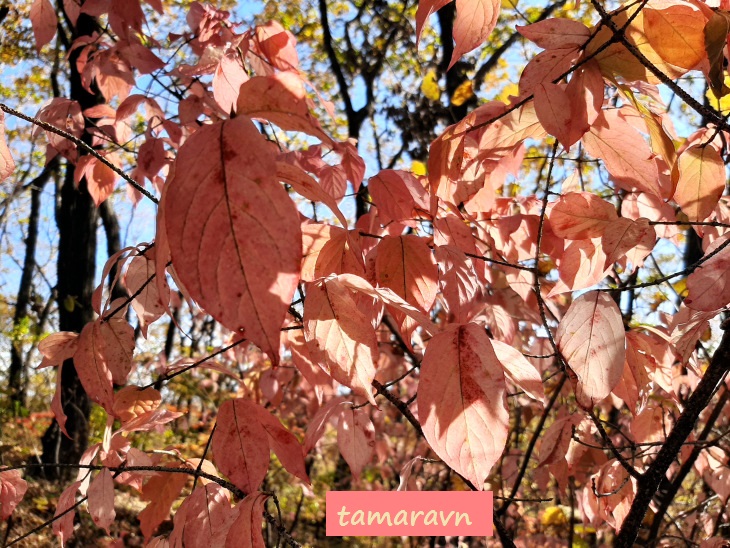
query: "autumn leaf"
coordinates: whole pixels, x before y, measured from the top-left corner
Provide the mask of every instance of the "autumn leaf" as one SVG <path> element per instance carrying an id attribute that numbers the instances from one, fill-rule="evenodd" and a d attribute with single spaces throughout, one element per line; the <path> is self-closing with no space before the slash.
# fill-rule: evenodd
<path id="1" fill-rule="evenodd" d="M 377 355 L 377 342 L 375 331 L 367 317 L 358 308 L 352 295 L 337 279 L 328 279 L 309 286 L 304 311 L 304 334 L 311 358 L 338 382 L 350 388 L 356 393 L 376 405 L 372 392 L 371 384 L 375 376 L 375 359 Z"/>
<path id="2" fill-rule="evenodd" d="M 584 294 L 574 300 L 562 319 L 555 336 L 557 345 L 577 379 L 575 385 L 577 402 L 583 407 L 589 409 L 607 397 L 619 381 L 622 375 L 625 358 L 625 333 L 621 313 L 613 299 L 605 292 L 593 291 Z"/>
<path id="3" fill-rule="evenodd" d="M 702 221 L 708 218 L 715 208 L 726 187 L 726 176 L 725 165 L 719 152 L 712 145 L 704 146 L 693 145 L 689 147 L 679 155 L 678 163 L 679 173 L 679 178 L 673 198 L 687 216 L 688 220 L 694 222 Z"/>
<path id="4" fill-rule="evenodd" d="M 43 46 L 47 44 L 52 40 L 56 33 L 58 20 L 55 10 L 50 0 L 33 0 L 30 10 L 30 18 L 36 44 L 36 49 L 40 52 Z"/>
<path id="5" fill-rule="evenodd" d="M 279 358 L 279 332 L 296 287 L 302 248 L 300 223 L 294 204 L 276 180 L 275 155 L 247 116 L 239 116 L 233 120 L 204 127 L 191 136 L 181 148 L 175 163 L 175 173 L 165 186 L 161 207 L 164 217 L 164 226 L 175 271 L 191 296 L 208 312 L 230 330 L 240 332 L 263 349 L 276 364 Z"/>
<path id="6" fill-rule="evenodd" d="M 503 369 L 483 328 L 473 323 L 463 325 L 453 325 L 431 339 L 422 362 L 417 401 L 419 421 L 422 425 L 424 434 L 431 447 L 445 463 L 469 480 L 480 490 L 503 451 L 507 438 L 509 417 L 506 406 L 506 388 Z"/>

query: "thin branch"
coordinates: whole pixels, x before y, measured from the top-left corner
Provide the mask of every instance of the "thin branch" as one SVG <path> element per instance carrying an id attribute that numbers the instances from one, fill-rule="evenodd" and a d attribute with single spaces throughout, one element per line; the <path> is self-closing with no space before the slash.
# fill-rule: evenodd
<path id="1" fill-rule="evenodd" d="M 0 110 L 6 113 L 38 126 L 45 130 L 63 137 L 101 162 L 123 178 L 129 184 L 154 203 L 158 204 L 159 200 L 142 186 L 123 171 L 108 160 L 96 150 L 77 137 L 53 125 L 33 117 L 28 116 L 0 102 Z"/>

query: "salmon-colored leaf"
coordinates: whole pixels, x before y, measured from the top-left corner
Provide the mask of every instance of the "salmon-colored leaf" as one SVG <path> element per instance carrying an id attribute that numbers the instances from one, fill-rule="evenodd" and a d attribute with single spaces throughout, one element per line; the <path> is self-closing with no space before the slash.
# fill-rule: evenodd
<path id="1" fill-rule="evenodd" d="M 258 417 L 257 405 L 250 401 L 238 398 L 226 401 L 220 406 L 212 445 L 214 460 L 220 471 L 228 477 L 233 484 L 246 493 L 251 493 L 257 490 L 265 478 L 268 469 L 270 454 L 268 435 Z"/>
<path id="2" fill-rule="evenodd" d="M 577 402 L 585 408 L 591 408 L 610 394 L 619 381 L 623 372 L 625 357 L 625 332 L 620 310 L 608 293 L 593 291 L 584 294 L 575 299 L 562 319 L 556 333 L 556 341 L 561 352 L 577 377 L 575 385 Z"/>
<path id="3" fill-rule="evenodd" d="M 117 392 L 114 397 L 113 413 L 121 421 L 123 425 L 144 414 L 156 410 L 159 406 L 161 402 L 161 395 L 159 391 L 151 387 L 142 389 L 136 386 L 126 386 Z"/>
<path id="4" fill-rule="evenodd" d="M 169 287 L 165 278 L 162 279 L 160 284 L 156 283 L 153 277 L 156 273 L 156 266 L 154 258 L 155 250 L 150 248 L 144 255 L 138 255 L 131 260 L 124 277 L 124 283 L 130 295 L 134 295 L 131 305 L 137 315 L 142 333 L 146 338 L 149 325 L 157 320 L 165 313 L 170 297 Z"/>
<path id="5" fill-rule="evenodd" d="M 268 436 L 269 445 L 287 471 L 306 482 L 311 483 L 306 471 L 304 462 L 302 446 L 293 434 L 283 426 L 281 422 L 263 407 L 256 405 L 255 409 L 257 414 L 257 418 L 261 423 Z"/>
<path id="6" fill-rule="evenodd" d="M 104 528 L 109 535 L 109 527 L 114 521 L 116 514 L 114 507 L 114 484 L 112 475 L 108 468 L 104 468 L 94 477 L 90 484 L 87 492 L 89 512 L 95 524 L 99 527 Z"/>
<path id="7" fill-rule="evenodd" d="M 398 170 L 382 170 L 375 176 L 370 178 L 368 184 L 368 190 L 377 209 L 377 214 L 383 225 L 393 222 L 408 222 L 414 218 L 414 209 L 418 207 L 424 210 L 428 210 L 428 203 L 426 197 L 426 191 L 416 177 L 409 172 Z"/>
<path id="8" fill-rule="evenodd" d="M 38 345 L 39 352 L 43 355 L 43 359 L 37 368 L 61 365 L 64 361 L 73 357 L 78 347 L 78 333 L 70 332 L 58 332 L 50 335 L 42 340 Z"/>
<path id="9" fill-rule="evenodd" d="M 78 348 L 74 356 L 74 361 L 78 375 L 84 388 L 92 400 L 103 406 L 108 413 L 112 414 L 113 402 L 113 394 L 112 383 L 120 385 L 124 384 L 131 369 L 134 346 L 134 330 L 123 318 L 113 318 L 107 321 L 98 320 L 88 324 L 83 329 L 78 340 Z"/>
<path id="10" fill-rule="evenodd" d="M 371 460 L 375 444 L 375 429 L 366 408 L 359 408 L 355 409 L 351 406 L 343 406 L 339 416 L 337 440 L 341 454 L 350 467 L 354 478 L 358 479 L 362 470 Z"/>
<path id="11" fill-rule="evenodd" d="M 688 296 L 684 299 L 684 304 L 691 309 L 708 312 L 721 309 L 730 302 L 730 277 L 728 273 L 730 269 L 730 246 L 726 246 L 707 260 L 694 271 L 687 279 Z M 725 237 L 717 240 L 707 249 L 707 254 L 712 253 L 721 245 L 726 245 L 729 240 Z"/>
<path id="12" fill-rule="evenodd" d="M 429 312 L 436 298 L 437 289 L 438 271 L 431 251 L 424 238 L 413 235 L 403 236 L 385 236 L 371 252 L 374 257 L 374 278 L 377 285 L 391 289 L 404 300 L 425 312 Z"/>
<path id="13" fill-rule="evenodd" d="M 226 537 L 225 548 L 236 548 L 242 545 L 253 548 L 265 548 L 265 544 L 262 533 L 262 517 L 264 510 L 264 506 L 268 496 L 259 492 L 248 494 L 242 501 L 241 500 L 233 510 L 235 518 L 231 525 Z"/>
<path id="14" fill-rule="evenodd" d="M 36 44 L 36 49 L 40 52 L 41 48 L 50 42 L 56 34 L 58 19 L 52 3 L 48 0 L 33 0 L 29 14 Z"/>
<path id="15" fill-rule="evenodd" d="M 304 334 L 311 358 L 338 382 L 348 387 L 375 405 L 371 384 L 375 375 L 375 360 L 378 354 L 376 334 L 369 318 L 359 309 L 350 291 L 335 278 L 329 278 L 320 282 L 309 285 L 304 307 Z"/>
<path id="16" fill-rule="evenodd" d="M 232 120 L 203 127 L 190 137 L 180 149 L 171 179 L 167 182 L 160 207 L 174 268 L 189 294 L 209 313 L 229 329 L 240 332 L 266 352 L 275 364 L 279 358 L 279 332 L 297 285 L 302 248 L 299 215 L 292 201 L 276 179 L 275 155 L 248 117 L 240 115 Z"/>
<path id="17" fill-rule="evenodd" d="M 0 112 L 0 182 L 4 181 L 15 169 L 15 164 L 7 144 L 5 135 L 4 112 Z"/>
<path id="18" fill-rule="evenodd" d="M 76 481 L 65 489 L 59 497 L 54 516 L 54 518 L 58 518 L 53 522 L 52 529 L 54 534 L 60 537 L 60 541 L 62 546 L 73 536 L 74 529 L 73 524 L 76 512 L 72 508 L 76 502 L 76 495 L 82 482 Z"/>
<path id="19" fill-rule="evenodd" d="M 656 231 L 646 218 L 635 220 L 620 218 L 611 223 L 603 235 L 601 240 L 606 259 L 604 267 L 608 268 L 628 255 L 635 268 L 641 265 L 638 261 L 642 261 L 651 252 L 656 242 Z"/>
<path id="20" fill-rule="evenodd" d="M 621 118 L 616 110 L 603 111 L 589 131 L 583 138 L 583 143 L 589 155 L 604 161 L 607 169 L 618 186 L 627 190 L 637 189 L 662 198 L 662 188 L 660 187 L 658 170 L 650 147 L 644 139 L 628 122 Z"/>
<path id="21" fill-rule="evenodd" d="M 586 192 L 571 192 L 560 197 L 550 211 L 549 219 L 552 230 L 559 237 L 573 240 L 594 238 L 602 236 L 610 224 L 618 219 L 615 206 L 595 194 Z"/>
<path id="22" fill-rule="evenodd" d="M 509 417 L 506 406 L 506 385 L 502 366 L 483 327 L 473 323 L 451 326 L 431 339 L 421 365 L 421 376 L 418 389 L 418 415 L 425 437 L 434 451 L 446 464 L 469 480 L 480 490 L 503 451 L 507 440 Z"/>
<path id="23" fill-rule="evenodd" d="M 582 136 L 571 130 L 572 117 L 570 100 L 563 86 L 549 82 L 542 82 L 535 86 L 534 91 L 535 111 L 540 122 L 546 131 L 557 138 L 560 143 L 568 150 Z"/>
<path id="24" fill-rule="evenodd" d="M 188 479 L 187 475 L 183 473 L 156 473 L 143 485 L 141 499 L 150 502 L 139 515 L 140 527 L 145 539 L 149 539 L 163 521 L 169 518 L 169 513 L 174 502 L 179 496 Z M 174 468 L 183 466 L 176 463 L 166 463 L 164 466 Z"/>
<path id="25" fill-rule="evenodd" d="M 551 18 L 525 26 L 516 26 L 516 30 L 523 36 L 534 43 L 541 48 L 548 50 L 551 49 L 557 49 L 576 48 L 582 46 L 587 41 L 590 36 L 590 30 L 582 22 L 563 18 Z"/>
<path id="26" fill-rule="evenodd" d="M 423 30 L 423 27 L 427 19 L 434 13 L 435 13 L 444 6 L 452 2 L 454 0 L 419 0 L 416 16 L 416 36 L 419 41 Z"/>
<path id="27" fill-rule="evenodd" d="M 300 131 L 316 137 L 326 143 L 332 143 L 332 139 L 324 132 L 318 120 L 310 112 L 310 108 L 303 81 L 297 74 L 290 72 L 281 72 L 270 76 L 257 76 L 250 79 L 241 86 L 237 104 L 237 113 L 246 115 L 252 118 L 262 118 L 276 125 L 285 130 Z"/>
<path id="28" fill-rule="evenodd" d="M 501 2 L 493 0 L 456 0 L 456 17 L 454 22 L 453 33 L 455 44 L 453 54 L 449 65 L 449 69 L 465 54 L 475 49 L 481 45 L 488 39 L 498 20 Z"/>
<path id="29" fill-rule="evenodd" d="M 6 471 L 0 471 L 0 520 L 4 521 L 8 519 L 18 505 L 22 500 L 27 489 L 27 483 L 22 477 L 20 470 L 8 470 Z"/>
<path id="30" fill-rule="evenodd" d="M 516 348 L 503 342 L 492 339 L 491 343 L 496 356 L 499 361 L 504 367 L 504 371 L 508 379 L 529 396 L 537 401 L 542 403 L 545 398 L 544 388 L 540 374 L 536 367 L 527 360 Z"/>

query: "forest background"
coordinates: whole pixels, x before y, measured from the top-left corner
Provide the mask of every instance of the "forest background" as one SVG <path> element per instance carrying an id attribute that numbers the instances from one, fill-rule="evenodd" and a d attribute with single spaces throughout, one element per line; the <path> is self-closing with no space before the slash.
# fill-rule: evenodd
<path id="1" fill-rule="evenodd" d="M 2 5 L 2 106 L 7 144 L 0 151 L 0 320 L 3 392 L 0 491 L 3 544 L 36 546 L 56 535 L 65 543 L 116 545 L 226 545 L 245 535 L 261 545 L 339 543 L 324 537 L 324 493 L 330 489 L 493 489 L 497 539 L 460 539 L 469 545 L 620 545 L 728 545 L 728 346 L 721 324 L 729 295 L 725 49 L 730 21 L 724 4 L 662 0 L 619 4 L 464 0 L 453 2 L 326 1 L 290 3 L 35 0 Z M 458 543 L 458 539 L 383 539 L 383 546 Z"/>

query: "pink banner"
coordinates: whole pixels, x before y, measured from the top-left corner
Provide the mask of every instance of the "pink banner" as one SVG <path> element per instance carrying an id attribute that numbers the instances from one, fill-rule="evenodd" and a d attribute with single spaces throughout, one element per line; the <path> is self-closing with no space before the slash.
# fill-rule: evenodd
<path id="1" fill-rule="evenodd" d="M 331 491 L 326 493 L 326 536 L 491 536 L 493 532 L 492 512 L 493 500 L 491 492 L 389 491 Z"/>

